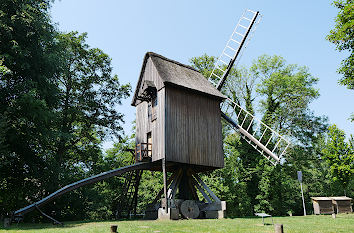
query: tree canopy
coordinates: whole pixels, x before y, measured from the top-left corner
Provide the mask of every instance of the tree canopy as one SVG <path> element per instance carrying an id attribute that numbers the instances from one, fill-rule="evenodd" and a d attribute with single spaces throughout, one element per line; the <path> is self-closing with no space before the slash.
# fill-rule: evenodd
<path id="1" fill-rule="evenodd" d="M 104 160 L 100 145 L 102 141 L 111 135 L 120 138 L 122 134 L 123 115 L 116 110 L 122 99 L 128 97 L 131 89 L 129 84 L 120 84 L 118 77 L 112 73 L 111 58 L 98 48 L 91 48 L 85 41 L 87 35 L 75 32 L 63 33 L 57 30 L 50 18 L 49 11 L 52 1 L 46 0 L 34 1 L 21 1 L 5 0 L 0 2 L 0 192 L 0 215 L 24 206 L 45 196 L 62 186 L 102 171 Z M 76 194 L 82 192 L 96 192 L 88 188 L 69 194 L 67 199 L 56 207 L 63 209 L 67 216 L 87 217 L 86 212 L 80 215 L 76 212 L 66 211 L 71 206 L 89 206 L 89 200 L 82 195 Z"/>
<path id="2" fill-rule="evenodd" d="M 343 190 L 345 195 L 349 184 L 352 180 L 354 175 L 354 140 L 352 136 L 347 143 L 345 140 L 345 135 L 344 131 L 340 130 L 336 125 L 329 126 L 329 133 L 328 138 L 325 145 L 323 149 L 324 157 L 329 164 L 330 172 L 332 176 L 333 181 L 339 182 Z"/>
<path id="3" fill-rule="evenodd" d="M 217 186 L 214 191 L 220 194 L 235 207 L 230 212 L 239 215 L 251 215 L 255 212 L 263 211 L 283 216 L 286 212 L 301 213 L 301 199 L 298 182 L 296 180 L 296 170 L 302 170 L 307 175 L 318 171 L 314 167 L 319 155 L 312 146 L 318 140 L 317 138 L 326 132 L 327 125 L 325 117 L 315 116 L 309 107 L 310 103 L 318 97 L 319 93 L 315 86 L 318 80 L 310 74 L 308 68 L 292 64 L 287 64 L 284 58 L 277 56 L 262 55 L 253 61 L 252 65 L 248 68 L 244 67 L 237 69 L 233 68 L 230 73 L 222 92 L 235 102 L 239 104 L 248 111 L 254 114 L 269 126 L 283 134 L 287 134 L 292 141 L 292 145 L 288 152 L 282 165 L 274 167 L 236 132 L 224 126 L 224 136 L 225 168 L 208 175 L 205 179 L 212 187 Z M 190 60 L 193 66 L 208 78 L 212 69 L 215 58 L 205 54 L 200 57 L 195 57 Z M 309 187 L 315 183 L 323 186 L 327 185 L 319 180 L 311 181 L 307 180 Z M 251 126 L 251 131 L 255 133 Z M 316 190 L 312 193 L 320 191 Z"/>
<path id="4" fill-rule="evenodd" d="M 339 80 L 340 84 L 345 86 L 350 89 L 354 89 L 354 2 L 351 0 L 338 0 L 333 2 L 334 6 L 339 9 L 338 15 L 335 20 L 335 25 L 326 38 L 331 42 L 335 44 L 337 50 L 342 51 L 347 51 L 349 54 L 349 56 L 343 60 L 339 69 L 338 68 L 338 72 L 344 76 Z M 354 114 L 351 119 L 354 120 Z"/>

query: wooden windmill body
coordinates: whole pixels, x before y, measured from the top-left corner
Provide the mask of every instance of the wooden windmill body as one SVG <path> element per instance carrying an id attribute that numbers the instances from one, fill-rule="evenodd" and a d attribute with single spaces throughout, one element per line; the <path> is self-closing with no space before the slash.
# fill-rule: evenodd
<path id="1" fill-rule="evenodd" d="M 162 170 L 167 180 L 166 171 L 173 172 L 169 183 L 165 180 L 165 197 L 160 203 L 152 203 L 153 207 L 150 211 L 150 217 L 162 217 L 166 214 L 172 218 L 178 218 L 179 212 L 184 210 L 178 205 L 187 199 L 186 210 L 194 205 L 193 213 L 184 213 L 189 217 L 195 217 L 201 215 L 196 203 L 198 199 L 196 192 L 198 186 L 205 186 L 198 183 L 199 177 L 195 178 L 198 172 L 217 169 L 224 167 L 224 159 L 221 123 L 221 115 L 220 104 L 226 97 L 219 91 L 199 72 L 191 67 L 154 53 L 148 52 L 145 56 L 141 72 L 131 105 L 136 106 L 136 162 L 150 161 L 158 166 L 151 166 L 151 170 Z M 157 214 L 160 208 L 161 214 Z M 172 213 L 168 213 L 169 208 Z M 158 196 L 155 202 L 160 198 Z"/>
<path id="2" fill-rule="evenodd" d="M 199 170 L 209 170 L 224 167 L 223 147 L 221 127 L 221 117 L 220 104 L 226 97 L 211 84 L 202 74 L 191 67 L 166 58 L 160 55 L 154 53 L 148 52 L 145 56 L 139 80 L 135 92 L 132 103 L 136 108 L 136 144 L 139 150 L 141 145 L 142 149 L 149 148 L 149 152 L 140 157 L 141 154 L 137 154 L 137 160 L 142 161 L 146 159 L 154 162 L 164 159 L 169 166 L 178 166 L 182 164 L 195 167 Z"/>

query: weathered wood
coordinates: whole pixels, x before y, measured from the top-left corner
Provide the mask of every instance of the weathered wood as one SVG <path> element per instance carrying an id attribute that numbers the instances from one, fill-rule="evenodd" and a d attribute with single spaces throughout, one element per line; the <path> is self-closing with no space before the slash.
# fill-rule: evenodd
<path id="1" fill-rule="evenodd" d="M 166 85 L 165 90 L 166 101 L 165 108 L 166 114 L 165 123 L 166 127 L 165 134 L 165 144 L 166 160 L 176 162 L 221 168 L 224 164 L 223 150 L 222 145 L 221 120 L 221 114 L 219 106 L 220 101 L 188 90 Z"/>
<path id="2" fill-rule="evenodd" d="M 156 68 L 160 64 L 154 62 L 151 58 L 148 58 L 142 69 L 142 73 L 137 86 L 137 96 L 144 91 L 144 82 L 149 81 L 157 88 L 157 95 L 156 119 L 152 121 L 148 116 L 149 103 L 138 100 L 133 101 L 137 109 L 136 118 L 136 144 L 147 142 L 147 134 L 151 131 L 152 139 L 152 161 L 156 161 L 165 158 L 167 162 L 174 162 L 201 166 L 206 167 L 208 170 L 223 167 L 224 163 L 221 127 L 221 115 L 220 108 L 221 94 L 216 96 L 198 91 L 198 89 L 187 89 L 188 81 L 192 84 L 198 83 L 199 73 L 196 78 L 197 71 L 193 71 L 185 73 L 179 73 L 179 68 L 175 66 L 184 66 L 173 62 L 170 68 L 174 66 L 177 70 L 163 70 L 167 67 L 162 67 Z M 176 79 L 185 80 L 183 85 L 172 84 L 174 79 L 172 72 L 176 72 Z M 180 77 L 178 75 L 184 75 L 188 73 L 194 77 L 190 78 Z M 167 81 L 164 72 L 168 73 L 170 81 Z M 208 86 L 210 93 L 214 93 Z M 205 80 L 204 79 L 200 81 L 201 85 Z M 219 93 L 215 88 L 215 93 Z"/>
<path id="3" fill-rule="evenodd" d="M 200 178 L 197 174 L 194 174 L 194 176 L 196 179 L 203 187 L 211 196 L 214 200 L 216 202 L 220 202 L 220 200 L 210 189 Z"/>
<path id="4" fill-rule="evenodd" d="M 189 168 L 187 174 L 189 178 L 188 180 L 188 184 L 191 191 L 191 193 L 193 197 L 194 200 L 198 200 L 199 199 L 196 191 L 196 188 L 194 187 L 192 179 L 193 179 L 192 174 L 192 172 Z"/>
<path id="5" fill-rule="evenodd" d="M 154 204 L 159 200 L 161 196 L 164 192 L 164 188 L 162 188 L 155 198 L 153 202 L 151 203 Z M 173 173 L 169 178 L 167 182 L 167 186 L 170 185 L 171 181 L 176 178 L 177 173 Z"/>
<path id="6" fill-rule="evenodd" d="M 196 180 L 192 177 L 192 180 L 191 178 L 193 185 L 194 183 L 195 188 L 196 186 L 197 188 L 201 193 L 205 199 L 206 199 L 207 203 L 212 203 L 211 199 L 209 197 L 205 192 L 203 189 Z"/>
<path id="7" fill-rule="evenodd" d="M 183 172 L 182 169 L 179 169 L 178 174 L 175 180 L 176 182 L 175 181 L 173 188 L 172 186 L 171 199 L 174 199 L 179 185 L 180 183 Z"/>
<path id="8" fill-rule="evenodd" d="M 275 233 L 283 233 L 283 224 L 275 224 Z"/>
<path id="9" fill-rule="evenodd" d="M 162 169 L 163 175 L 164 191 L 164 195 L 165 203 L 164 205 L 166 206 L 162 206 L 166 211 L 167 214 L 168 212 L 168 204 L 167 187 L 167 178 L 166 163 L 165 159 L 162 159 Z"/>
<path id="10" fill-rule="evenodd" d="M 111 225 L 110 228 L 110 232 L 112 233 L 116 233 L 117 232 L 118 226 L 116 225 Z"/>

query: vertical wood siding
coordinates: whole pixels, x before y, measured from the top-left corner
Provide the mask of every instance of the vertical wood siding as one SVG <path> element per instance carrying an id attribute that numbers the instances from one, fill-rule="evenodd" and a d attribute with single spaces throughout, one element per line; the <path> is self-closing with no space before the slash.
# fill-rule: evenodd
<path id="1" fill-rule="evenodd" d="M 164 150 L 165 146 L 164 135 L 165 128 L 164 126 L 165 112 L 164 108 L 165 102 L 165 93 L 162 82 L 156 69 L 150 57 L 147 62 L 144 75 L 142 79 L 142 84 L 146 80 L 153 81 L 158 90 L 157 95 L 157 99 L 158 103 L 156 109 L 157 118 L 152 122 L 148 117 L 148 103 L 138 101 L 139 104 L 136 107 L 136 144 L 143 142 L 147 142 L 147 133 L 151 131 L 152 137 L 152 162 L 163 158 L 165 153 Z M 143 91 L 140 86 L 139 93 Z"/>
<path id="2" fill-rule="evenodd" d="M 219 105 L 221 101 L 180 88 L 169 86 L 165 86 L 161 79 L 150 57 L 146 65 L 145 72 L 143 76 L 142 83 L 146 80 L 153 81 L 158 91 L 158 102 L 156 111 L 157 115 L 156 120 L 152 121 L 148 118 L 148 103 L 144 102 L 138 103 L 136 107 L 136 143 L 147 142 L 147 133 L 152 131 L 152 162 L 164 158 L 169 161 L 219 168 L 224 166 L 223 150 L 222 145 L 221 118 Z"/>
<path id="3" fill-rule="evenodd" d="M 166 104 L 166 124 L 165 137 L 166 142 L 165 146 L 166 160 L 170 161 L 216 167 L 223 167 L 224 163 L 222 143 L 221 122 L 221 118 L 219 105 L 220 101 L 182 89 L 178 89 L 174 87 L 165 86 Z"/>
<path id="4" fill-rule="evenodd" d="M 152 81 L 153 81 L 158 91 L 164 87 L 164 84 L 162 80 L 159 75 L 157 70 L 153 63 L 151 58 L 148 58 L 146 65 L 144 74 L 142 78 L 140 88 L 139 86 L 138 97 L 143 91 L 143 84 L 145 80 Z M 138 101 L 137 99 L 137 103 L 140 103 L 139 99 Z"/>

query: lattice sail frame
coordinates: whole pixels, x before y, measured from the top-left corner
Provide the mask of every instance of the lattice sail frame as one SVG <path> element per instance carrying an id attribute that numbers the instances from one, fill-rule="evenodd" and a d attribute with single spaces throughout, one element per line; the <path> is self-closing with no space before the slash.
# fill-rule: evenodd
<path id="1" fill-rule="evenodd" d="M 280 162 L 286 151 L 290 145 L 290 142 L 284 137 L 257 118 L 252 114 L 230 99 L 228 97 L 221 105 L 221 111 L 227 116 L 237 123 L 238 130 L 240 131 L 242 137 L 253 147 L 260 153 L 265 157 L 274 165 Z M 265 135 L 270 136 L 266 139 Z"/>
<path id="2" fill-rule="evenodd" d="M 227 122 L 231 124 L 234 128 L 240 132 L 242 137 L 252 146 L 265 157 L 274 165 L 280 162 L 281 158 L 285 154 L 287 149 L 290 145 L 290 142 L 274 130 L 258 119 L 253 115 L 229 98 L 221 105 L 222 115 Z M 208 79 L 218 90 L 221 90 L 232 67 L 235 63 L 237 65 L 256 29 L 262 18 L 258 11 L 254 11 L 246 9 L 239 20 L 216 63 Z M 244 124 L 248 121 L 248 125 Z M 257 128 L 254 130 L 254 125 Z"/>
<path id="3" fill-rule="evenodd" d="M 217 87 L 219 86 L 223 77 L 226 73 L 230 65 L 233 65 L 232 60 L 236 59 L 235 63 L 237 64 L 244 51 L 248 44 L 250 40 L 253 36 L 256 29 L 261 20 L 262 16 L 258 12 L 247 9 L 243 13 L 232 33 L 223 50 L 215 64 L 214 63 L 214 68 L 209 77 L 208 80 L 212 83 Z M 251 23 L 255 20 L 254 24 Z M 251 27 L 253 28 L 248 32 Z"/>

